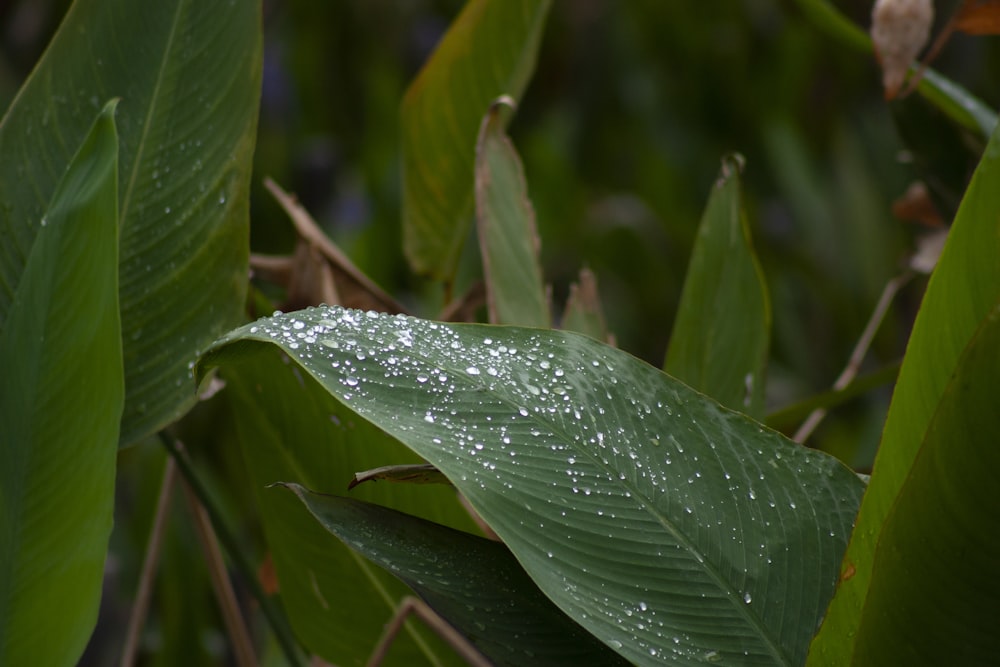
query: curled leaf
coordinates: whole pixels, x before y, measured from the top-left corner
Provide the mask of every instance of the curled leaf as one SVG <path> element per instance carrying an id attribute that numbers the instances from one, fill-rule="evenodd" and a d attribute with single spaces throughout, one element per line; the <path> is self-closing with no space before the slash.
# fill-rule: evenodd
<path id="1" fill-rule="evenodd" d="M 893 99 L 898 93 L 905 79 L 910 66 L 919 53 L 927 43 L 933 18 L 933 6 L 930 0 L 877 0 L 873 8 L 871 35 L 876 54 L 883 70 L 883 84 L 886 99 Z"/>

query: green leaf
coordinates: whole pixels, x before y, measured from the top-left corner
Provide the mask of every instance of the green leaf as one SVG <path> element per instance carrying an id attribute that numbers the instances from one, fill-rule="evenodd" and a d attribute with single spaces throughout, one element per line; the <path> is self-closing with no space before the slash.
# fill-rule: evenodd
<path id="1" fill-rule="evenodd" d="M 281 586 L 281 597 L 293 629 L 308 650 L 335 664 L 363 664 L 376 646 L 384 623 L 388 623 L 402 599 L 411 594 L 403 584 L 349 549 L 318 525 L 305 508 L 291 495 L 265 487 L 278 481 L 292 481 L 330 493 L 345 493 L 355 471 L 369 469 L 388 461 L 417 463 L 420 459 L 388 435 L 354 416 L 298 368 L 274 352 L 226 366 L 224 376 L 237 410 L 233 415 L 266 538 Z M 355 497 L 407 511 L 429 520 L 475 531 L 474 523 L 458 502 L 455 492 L 449 485 L 363 484 L 350 493 Z M 392 655 L 399 665 L 455 662 L 448 650 L 419 622 L 410 622 L 395 642 Z"/>
<path id="2" fill-rule="evenodd" d="M 403 177 L 403 227 L 406 256 L 414 270 L 450 282 L 470 228 L 473 199 L 473 178 L 476 138 L 481 119 L 495 98 L 505 94 L 519 100 L 532 74 L 550 0 L 469 0 L 407 92 L 401 108 Z"/>
<path id="3" fill-rule="evenodd" d="M 1000 301 L 967 346 L 931 420 L 920 451 L 884 523 L 872 566 L 872 581 L 858 627 L 853 664 L 988 664 L 996 660 L 996 628 L 1000 626 L 1000 583 L 994 575 L 1000 558 L 1000 516 L 993 488 L 1000 471 L 1000 412 L 996 405 L 996 383 L 1000 373 Z"/>
<path id="4" fill-rule="evenodd" d="M 769 343 L 770 309 L 764 278 L 753 250 L 742 204 L 739 175 L 743 157 L 733 156 L 724 160 L 720 176 L 712 192 L 698 232 L 664 366 L 667 372 L 730 408 L 755 416 L 763 415 L 764 375 Z"/>
<path id="5" fill-rule="evenodd" d="M 150 434 L 182 414 L 195 400 L 191 366 L 198 352 L 225 331 L 242 321 L 248 262 L 248 187 L 260 89 L 261 47 L 259 1 L 225 3 L 188 0 L 142 3 L 131 0 L 77 0 L 0 126 L 0 237 L 0 327 L 7 318 L 45 207 L 74 150 L 84 136 L 101 100 L 119 96 L 120 167 L 119 212 L 121 233 L 120 290 L 127 394 L 120 439 L 124 445 Z"/>
<path id="6" fill-rule="evenodd" d="M 718 659 L 761 664 L 800 664 L 831 594 L 863 484 L 833 457 L 795 445 L 629 355 L 584 336 L 554 331 L 473 325 L 448 325 L 409 318 L 325 307 L 269 318 L 234 331 L 210 350 L 203 364 L 228 364 L 258 348 L 276 345 L 348 408 L 406 444 L 441 470 L 510 548 L 532 579 L 563 611 L 626 658 L 641 665 Z"/>
<path id="7" fill-rule="evenodd" d="M 0 659 L 3 665 L 73 665 L 80 657 L 96 622 L 113 511 L 115 462 L 124 391 L 118 296 L 117 158 L 118 146 L 114 117 L 116 101 L 107 104 L 90 129 L 37 222 L 37 233 L 9 307 L 0 338 L 0 505 Z"/>
<path id="8" fill-rule="evenodd" d="M 840 584 L 810 654 L 810 664 L 847 664 L 852 646 L 844 638 L 855 636 L 870 585 L 873 560 L 884 522 L 905 482 L 961 354 L 978 327 L 1000 297 L 1000 225 L 996 213 L 1000 208 L 1000 130 L 993 136 L 967 190 L 916 319 L 888 413 L 870 485 L 863 502 L 842 570 L 852 575 Z"/>
<path id="9" fill-rule="evenodd" d="M 513 110 L 514 102 L 508 97 L 502 97 L 493 104 L 482 122 L 476 147 L 475 176 L 476 217 L 485 278 L 490 323 L 509 324 L 547 328 L 551 327 L 551 317 L 539 259 L 540 241 L 520 159 L 503 128 L 502 110 L 505 105 Z"/>
<path id="10" fill-rule="evenodd" d="M 475 647 L 495 664 L 522 667 L 533 665 L 610 665 L 627 663 L 568 618 L 541 593 L 503 544 L 367 503 L 313 493 L 297 485 L 288 485 L 319 522 L 347 545 L 409 585 L 440 615 L 470 640 Z"/>

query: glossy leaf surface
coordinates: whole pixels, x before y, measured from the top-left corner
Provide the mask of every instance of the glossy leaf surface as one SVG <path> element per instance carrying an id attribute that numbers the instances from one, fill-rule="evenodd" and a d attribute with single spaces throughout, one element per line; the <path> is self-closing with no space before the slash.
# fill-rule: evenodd
<path id="1" fill-rule="evenodd" d="M 627 663 L 563 614 L 541 593 L 503 544 L 384 508 L 350 499 L 313 493 L 297 485 L 288 486 L 323 526 L 353 549 L 407 583 L 440 615 L 468 638 L 475 647 L 495 664 L 516 667 L 555 665 L 611 665 Z"/>
<path id="2" fill-rule="evenodd" d="M 96 622 L 113 511 L 115 463 L 124 392 L 118 297 L 117 144 L 113 102 L 99 114 L 41 216 L 34 221 L 38 228 L 0 334 L 0 581 L 0 665 L 73 665 L 79 659 Z"/>
<path id="3" fill-rule="evenodd" d="M 770 306 L 762 272 L 753 249 L 743 208 L 739 175 L 743 158 L 734 156 L 725 160 L 702 219 L 690 262 L 679 307 L 664 366 L 667 372 L 730 408 L 758 417 L 762 415 L 764 392 L 764 372 L 769 344 L 770 324 Z"/>
<path id="4" fill-rule="evenodd" d="M 334 308 L 315 308 L 257 321 L 228 335 L 209 352 L 206 364 L 227 364 L 277 345 L 348 408 L 409 446 L 437 467 L 456 485 L 516 556 L 535 582 L 562 610 L 626 658 L 641 665 L 718 659 L 750 664 L 800 664 L 830 595 L 863 486 L 856 476 L 831 457 L 792 444 L 625 353 L 576 334 L 520 328 L 446 324 Z"/>
<path id="5" fill-rule="evenodd" d="M 476 139 L 480 122 L 494 99 L 505 94 L 519 100 L 532 74 L 550 0 L 471 0 L 457 17 L 431 57 L 408 90 L 402 105 L 403 213 L 404 244 L 407 257 L 414 270 L 444 280 L 451 280 L 471 225 L 473 205 L 473 177 Z"/>
<path id="6" fill-rule="evenodd" d="M 0 236 L 0 325 L 6 317 L 39 228 L 37 223 L 69 160 L 104 100 L 119 96 L 118 126 L 121 143 L 119 205 L 121 235 L 120 290 L 127 394 L 121 437 L 124 445 L 155 431 L 184 412 L 195 399 L 190 367 L 198 352 L 242 318 L 248 259 L 248 186 L 260 88 L 261 44 L 258 1 L 230 3 L 187 0 L 141 3 L 130 0 L 79 0 L 73 4 L 54 39 L 0 124 Z"/>

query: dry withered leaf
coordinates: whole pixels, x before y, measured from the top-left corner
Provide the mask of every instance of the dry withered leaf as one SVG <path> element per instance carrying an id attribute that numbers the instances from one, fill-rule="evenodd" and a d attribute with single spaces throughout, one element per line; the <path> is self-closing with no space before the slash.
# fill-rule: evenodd
<path id="1" fill-rule="evenodd" d="M 897 219 L 919 223 L 929 227 L 942 227 L 944 222 L 933 201 L 925 184 L 921 181 L 915 181 L 908 188 L 904 194 L 892 203 L 892 213 Z"/>
<path id="2" fill-rule="evenodd" d="M 286 192 L 270 178 L 265 178 L 264 184 L 288 215 L 307 249 L 303 252 L 300 245 L 288 276 L 289 295 L 291 300 L 294 286 L 296 299 L 310 299 L 311 303 L 296 303 L 298 307 L 322 303 L 338 304 L 346 307 L 390 313 L 406 313 L 405 308 L 379 287 L 350 261 L 347 257 L 319 227 L 309 214 L 297 201 L 294 196 Z"/>
<path id="3" fill-rule="evenodd" d="M 958 12 L 955 19 L 955 29 L 971 35 L 993 35 L 1000 34 L 1000 0 L 966 0 Z"/>
<path id="4" fill-rule="evenodd" d="M 932 0 L 876 0 L 872 13 L 872 22 L 871 33 L 876 55 L 883 69 L 883 84 L 886 99 L 892 99 L 897 96 L 911 65 L 928 41 L 934 14 Z"/>

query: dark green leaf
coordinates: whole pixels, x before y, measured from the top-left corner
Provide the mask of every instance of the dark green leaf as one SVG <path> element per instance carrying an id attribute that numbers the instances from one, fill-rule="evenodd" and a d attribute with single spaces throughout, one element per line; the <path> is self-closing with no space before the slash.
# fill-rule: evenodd
<path id="1" fill-rule="evenodd" d="M 288 485 L 323 526 L 349 546 L 409 585 L 440 615 L 468 638 L 475 647 L 495 664 L 516 667 L 535 665 L 610 665 L 627 663 L 563 614 L 541 593 L 503 544 L 377 506 L 349 499 L 312 493 L 297 485 Z"/>
<path id="2" fill-rule="evenodd" d="M 764 375 L 769 342 L 770 308 L 762 272 L 753 250 L 742 204 L 739 175 L 743 157 L 733 156 L 723 162 L 722 170 L 706 208 L 692 254 L 678 312 L 664 365 L 667 372 L 730 408 L 760 417 L 763 409 Z"/>
<path id="3" fill-rule="evenodd" d="M 505 94 L 518 100 L 532 74 L 550 0 L 471 0 L 454 22 L 432 56 L 408 90 L 402 105 L 403 215 L 405 250 L 411 266 L 417 271 L 446 281 L 452 278 L 472 220 L 474 156 L 477 132 L 483 116 L 495 98 Z"/>
<path id="4" fill-rule="evenodd" d="M 447 325 L 410 318 L 332 308 L 316 308 L 263 320 L 233 332 L 214 347 L 203 364 L 230 363 L 267 344 L 279 346 L 345 406 L 411 447 L 444 473 L 509 547 L 538 586 L 567 614 L 629 660 L 643 664 L 720 659 L 749 664 L 802 664 L 811 636 L 828 602 L 863 486 L 854 474 L 831 457 L 793 444 L 627 354 L 583 336 L 553 331 L 477 325 Z"/>
<path id="5" fill-rule="evenodd" d="M 522 166 L 516 151 L 503 129 L 502 113 L 505 106 L 513 108 L 513 101 L 509 98 L 502 98 L 493 104 L 482 122 L 476 149 L 475 177 L 476 218 L 484 271 L 490 323 L 548 328 L 552 325 L 539 257 L 540 241 L 537 233 L 534 210 L 529 199 Z"/>
<path id="6" fill-rule="evenodd" d="M 35 224 L 36 232 L 0 333 L 0 581 L 0 665 L 73 665 L 80 657 L 96 621 L 113 510 L 115 461 L 124 393 L 118 296 L 117 145 L 113 101 L 100 113 Z"/>
<path id="7" fill-rule="evenodd" d="M 984 665 L 996 661 L 996 630 L 1000 625 L 1000 579 L 994 576 L 1000 557 L 1000 510 L 993 491 L 1000 468 L 1000 414 L 996 402 L 996 387 L 1000 372 L 1000 302 L 979 328 L 964 352 L 934 414 L 917 457 L 883 525 L 872 567 L 872 581 L 859 624 L 853 664 L 947 664 Z"/>
<path id="8" fill-rule="evenodd" d="M 295 633 L 309 650 L 336 664 L 363 664 L 375 647 L 382 629 L 409 592 L 400 582 L 351 551 L 322 528 L 294 497 L 265 487 L 272 483 L 291 480 L 326 492 L 345 493 L 355 471 L 372 468 L 387 461 L 416 463 L 421 460 L 386 434 L 354 416 L 296 366 L 274 352 L 225 367 L 227 387 L 240 411 L 234 418 L 266 538 L 278 576 L 282 600 Z M 352 496 L 410 512 L 424 518 L 474 531 L 473 521 L 459 505 L 454 489 L 444 485 L 364 484 L 352 491 Z M 420 622 L 409 622 L 394 644 L 391 664 L 455 663 L 454 657 Z"/>
<path id="9" fill-rule="evenodd" d="M 181 415 L 195 399 L 190 367 L 198 352 L 224 331 L 242 321 L 248 258 L 248 186 L 259 96 L 261 47 L 259 1 L 222 3 L 185 0 L 145 3 L 129 0 L 77 0 L 70 9 L 60 29 L 0 125 L 0 233 L 0 327 L 7 316 L 49 198 L 103 99 L 122 97 L 118 115 L 121 141 L 119 207 L 121 233 L 120 288 L 127 395 L 121 435 L 122 444 L 142 438 Z"/>

